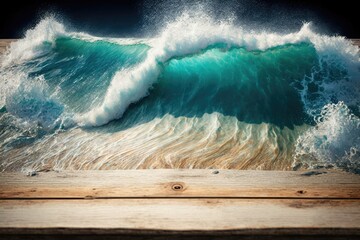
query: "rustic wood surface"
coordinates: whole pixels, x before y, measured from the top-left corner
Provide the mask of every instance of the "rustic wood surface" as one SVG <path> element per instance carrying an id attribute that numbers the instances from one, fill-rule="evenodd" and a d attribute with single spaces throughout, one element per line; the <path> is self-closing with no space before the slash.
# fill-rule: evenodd
<path id="1" fill-rule="evenodd" d="M 23 173 L 0 173 L 0 198 L 4 199 L 9 198 L 106 198 L 129 197 L 215 197 L 298 198 L 360 198 L 360 175 L 335 171 L 309 171 L 305 172 L 295 171 L 254 171 L 224 170 L 169 170 L 163 169 L 159 170 L 128 170 L 53 172 L 41 172 L 31 177 Z"/>
<path id="2" fill-rule="evenodd" d="M 81 236 L 94 233 L 101 235 L 112 234 L 123 237 L 127 234 L 136 234 L 138 240 L 149 234 L 166 237 L 169 233 L 178 235 L 189 234 L 189 239 L 197 239 L 193 234 L 219 234 L 223 237 L 227 234 L 243 236 L 261 235 L 276 236 L 294 235 L 323 237 L 323 239 L 334 239 L 343 237 L 355 239 L 360 236 L 360 176 L 344 172 L 323 170 L 302 172 L 278 171 L 194 170 L 138 170 L 51 172 L 32 173 L 28 175 L 21 173 L 0 173 L 0 239 L 16 239 L 19 233 L 45 240 L 49 234 L 77 234 Z"/>
<path id="3" fill-rule="evenodd" d="M 207 231 L 253 229 L 305 229 L 320 228 L 337 230 L 346 229 L 350 232 L 360 234 L 360 200 L 331 200 L 287 199 L 156 199 L 146 199 L 105 199 L 83 200 L 0 200 L 0 232 L 9 233 L 11 228 L 15 232 L 22 228 L 39 229 L 84 229 L 106 229 L 110 232 L 113 228 L 118 231 L 131 229 L 136 230 L 189 231 Z"/>
<path id="4" fill-rule="evenodd" d="M 13 39 L 0 39 L 0 54 L 4 53 L 9 45 L 10 45 L 11 42 L 16 41 Z"/>
<path id="5" fill-rule="evenodd" d="M 351 39 L 354 45 L 355 45 L 360 47 L 360 39 Z"/>

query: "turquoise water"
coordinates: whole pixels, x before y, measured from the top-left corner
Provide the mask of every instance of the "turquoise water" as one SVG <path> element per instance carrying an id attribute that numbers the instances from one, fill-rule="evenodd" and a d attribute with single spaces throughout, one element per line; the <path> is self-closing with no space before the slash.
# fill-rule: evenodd
<path id="1" fill-rule="evenodd" d="M 89 42 L 71 38 L 58 38 L 55 42 L 55 47 L 48 53 L 24 65 L 31 69 L 28 74 L 29 78 L 35 78 L 41 76 L 48 80 L 49 91 L 54 92 L 57 88 L 61 89 L 58 96 L 59 100 L 62 102 L 74 112 L 81 112 L 87 110 L 102 99 L 111 80 L 117 70 L 121 68 L 128 68 L 143 60 L 149 47 L 143 44 L 131 45 L 120 45 L 103 41 Z M 44 45 L 50 44 L 45 41 Z"/>
<path id="2" fill-rule="evenodd" d="M 67 32 L 64 26 L 52 19 L 47 19 L 28 32 L 25 38 L 13 44 L 3 58 L 1 85 L 1 170 L 32 168 L 39 169 L 45 166 L 76 169 L 171 167 L 210 167 L 256 169 L 282 169 L 322 167 L 340 167 L 357 172 L 359 167 L 360 123 L 358 116 L 359 104 L 359 49 L 343 38 L 317 35 L 305 27 L 300 32 L 287 35 L 244 33 L 230 26 L 213 32 L 177 35 L 173 29 L 165 31 L 159 39 L 103 39 L 84 34 Z M 80 155 L 90 151 L 94 153 L 81 160 Z M 40 35 L 51 28 L 55 33 Z M 59 145 L 66 146 L 63 150 Z"/>
<path id="3" fill-rule="evenodd" d="M 300 125 L 304 123 L 306 116 L 304 108 L 295 85 L 302 80 L 303 76 L 311 73 L 311 68 L 317 64 L 317 57 L 314 47 L 309 44 L 284 45 L 263 51 L 248 51 L 243 48 L 235 47 L 227 47 L 221 44 L 216 44 L 190 56 L 179 57 L 170 59 L 163 64 L 161 74 L 147 97 L 128 109 L 126 117 L 133 115 L 139 116 L 138 112 L 143 112 L 148 117 L 160 117 L 168 113 L 174 116 L 199 117 L 206 113 L 218 112 L 226 116 L 234 116 L 240 121 L 250 123 L 270 123 L 282 127 L 286 126 L 291 128 L 295 125 Z"/>

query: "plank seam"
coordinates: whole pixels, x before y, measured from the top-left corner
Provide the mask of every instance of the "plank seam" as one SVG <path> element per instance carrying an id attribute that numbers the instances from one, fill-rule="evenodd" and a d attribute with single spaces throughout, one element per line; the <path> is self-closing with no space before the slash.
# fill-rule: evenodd
<path id="1" fill-rule="evenodd" d="M 66 227 L 60 228 L 25 228 L 13 227 L 4 228 L 0 227 L 0 235 L 18 235 L 22 232 L 20 235 L 33 234 L 39 235 L 58 234 L 80 235 L 87 234 L 102 234 L 106 235 L 123 234 L 134 235 L 132 236 L 141 235 L 193 235 L 221 235 L 219 236 L 239 234 L 240 235 L 254 234 L 261 235 L 282 235 L 310 236 L 315 234 L 330 235 L 335 235 L 339 236 L 346 235 L 360 235 L 360 228 L 354 228 L 352 227 L 348 228 L 344 227 L 332 228 L 324 227 L 326 228 L 308 228 L 304 227 L 282 228 L 250 228 L 242 229 L 214 230 L 170 230 L 154 229 L 110 228 L 70 228 Z"/>
<path id="2" fill-rule="evenodd" d="M 229 200 L 236 199 L 240 199 L 238 200 L 244 199 L 244 200 L 248 199 L 261 200 L 294 200 L 346 200 L 351 201 L 356 200 L 360 200 L 360 198 L 342 198 L 320 197 L 233 197 L 225 196 L 227 197 L 219 196 L 220 197 L 215 196 L 205 197 L 207 196 L 202 197 L 198 197 L 184 196 L 185 197 L 177 196 L 166 196 L 162 197 L 51 197 L 45 198 L 47 197 L 31 198 L 22 197 L 16 198 L 0 198 L 1 202 L 3 200 L 16 201 L 29 200 L 33 201 L 40 200 L 47 200 L 51 201 L 52 200 L 115 200 L 120 199 L 118 200 L 125 199 L 178 199 L 176 200 L 185 199 L 183 200 L 190 199 L 222 199 L 224 200 L 229 199 Z"/>

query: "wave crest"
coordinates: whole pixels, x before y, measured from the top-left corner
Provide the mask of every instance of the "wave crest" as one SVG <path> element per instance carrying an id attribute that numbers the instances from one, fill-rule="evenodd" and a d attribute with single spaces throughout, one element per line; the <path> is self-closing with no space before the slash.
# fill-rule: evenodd
<path id="1" fill-rule="evenodd" d="M 128 106 L 138 102 L 149 94 L 157 91 L 156 87 L 161 85 L 163 91 L 172 90 L 161 100 L 174 100 L 173 96 L 183 82 L 175 81 L 180 72 L 192 72 L 183 64 L 174 67 L 174 62 L 187 58 L 192 66 L 201 66 L 190 74 L 186 75 L 188 81 L 208 81 L 204 84 L 195 85 L 191 92 L 194 102 L 206 94 L 213 94 L 219 98 L 230 95 L 237 91 L 247 97 L 248 105 L 241 105 L 258 110 L 259 105 L 251 91 L 255 88 L 257 93 L 265 95 L 266 104 L 290 101 L 294 98 L 314 121 L 305 127 L 309 129 L 298 138 L 295 151 L 296 165 L 299 161 L 310 167 L 331 165 L 351 169 L 359 169 L 359 124 L 359 118 L 351 113 L 350 109 L 358 110 L 360 103 L 360 87 L 359 48 L 343 37 L 321 35 L 312 31 L 310 23 L 305 23 L 298 33 L 281 34 L 265 32 L 247 31 L 229 21 L 216 21 L 209 16 L 201 13 L 193 14 L 185 13 L 168 24 L 159 36 L 153 39 L 129 40 L 99 38 L 83 33 L 71 32 L 53 17 L 44 18 L 35 28 L 26 31 L 24 39 L 13 42 L 2 60 L 1 76 L 0 117 L 11 114 L 27 121 L 31 121 L 50 129 L 59 124 L 68 114 L 79 126 L 100 126 L 122 117 L 129 110 L 134 118 L 125 118 L 125 122 L 135 119 L 140 115 L 139 119 L 153 120 L 158 115 L 146 116 L 147 106 L 138 107 L 138 113 Z M 216 62 L 213 67 L 228 70 L 226 78 L 218 77 L 212 83 L 210 79 L 216 73 L 208 71 L 210 60 Z M 212 108 L 209 112 L 216 115 L 223 106 L 232 107 L 240 107 L 235 103 L 241 98 L 233 99 L 228 98 L 218 109 Z M 240 66 L 238 60 L 234 66 L 228 67 L 224 56 L 240 59 L 242 52 L 245 57 L 244 64 Z M 262 134 L 272 134 L 267 128 L 271 121 L 245 122 L 238 118 L 246 126 L 249 122 L 254 125 L 266 122 Z M 289 105 L 273 104 L 264 115 L 278 113 L 270 110 L 282 106 L 282 112 L 286 112 Z M 235 79 L 240 81 L 232 81 L 223 92 L 218 91 L 223 85 L 223 79 Z M 161 105 L 155 96 L 149 104 L 153 109 Z M 282 71 L 273 71 L 273 76 L 268 72 L 279 67 L 281 61 L 285 62 Z M 222 46 L 209 54 L 205 54 L 214 44 Z M 165 112 L 161 117 L 174 121 L 173 116 L 169 117 L 169 112 Z M 251 82 L 252 86 L 244 84 L 235 85 L 242 80 Z M 265 60 L 256 61 L 255 54 L 262 56 Z M 306 62 L 306 51 L 310 57 L 311 63 Z M 277 51 L 281 48 L 289 48 L 289 52 Z M 170 72 L 175 74 L 167 78 L 162 76 Z M 216 88 L 213 92 L 203 91 L 212 87 Z M 285 94 L 295 89 L 299 91 L 294 94 Z M 74 110 L 74 115 L 65 112 L 69 109 Z M 236 54 L 230 55 L 231 49 L 236 49 Z M 280 56 L 276 62 L 274 56 L 280 52 Z M 173 84 L 162 84 L 170 79 Z M 241 67 L 245 71 L 232 71 Z M 176 135 L 174 142 L 183 136 Z M 157 140 L 148 144 L 156 146 Z M 261 66 L 257 69 L 253 60 Z M 62 97 L 57 98 L 57 90 Z M 177 117 L 190 117 L 185 114 Z M 135 45 L 125 49 L 124 46 Z M 286 67 L 290 67 L 291 75 Z M 291 99 L 282 98 L 286 95 Z M 303 42 L 304 48 L 299 47 Z M 206 116 L 205 110 L 201 115 Z M 272 140 L 277 138 L 275 134 Z"/>
<path id="2" fill-rule="evenodd" d="M 259 33 L 253 32 L 245 32 L 242 28 L 234 26 L 231 22 L 217 22 L 207 15 L 199 15 L 193 16 L 185 13 L 175 21 L 167 25 L 161 35 L 152 42 L 152 49 L 149 50 L 147 58 L 136 67 L 129 69 L 121 70 L 114 76 L 105 96 L 103 103 L 98 107 L 84 114 L 78 115 L 76 119 L 80 125 L 91 126 L 97 126 L 105 124 L 112 120 L 120 118 L 124 113 L 130 104 L 138 101 L 147 95 L 150 88 L 156 82 L 161 71 L 161 65 L 170 59 L 176 57 L 180 57 L 197 53 L 210 45 L 218 43 L 223 43 L 228 45 L 228 47 L 234 46 L 243 47 L 248 50 L 265 50 L 277 46 L 305 42 L 313 44 L 317 51 L 320 58 L 326 61 L 333 61 L 342 62 L 351 73 L 359 75 L 357 65 L 359 61 L 358 48 L 352 45 L 351 42 L 342 37 L 332 37 L 319 35 L 310 30 L 310 23 L 305 23 L 299 32 L 283 35 L 263 32 Z"/>
<path id="3" fill-rule="evenodd" d="M 18 64 L 28 60 L 33 59 L 46 53 L 50 51 L 55 39 L 60 36 L 67 34 L 64 25 L 59 22 L 53 17 L 47 17 L 42 20 L 33 28 L 26 31 L 24 38 L 17 41 L 11 43 L 10 47 L 3 58 L 2 65 L 4 68 L 13 64 Z"/>

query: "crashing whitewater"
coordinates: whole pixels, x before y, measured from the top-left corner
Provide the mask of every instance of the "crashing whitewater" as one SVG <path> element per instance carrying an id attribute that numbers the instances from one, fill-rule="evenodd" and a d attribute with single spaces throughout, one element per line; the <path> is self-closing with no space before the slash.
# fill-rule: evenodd
<path id="1" fill-rule="evenodd" d="M 23 39 L 13 42 L 1 59 L 0 94 L 0 170 L 83 169 L 183 168 L 220 168 L 285 170 L 307 168 L 334 167 L 356 172 L 360 172 L 360 71 L 359 48 L 343 37 L 322 35 L 312 31 L 310 24 L 306 24 L 297 32 L 287 34 L 247 31 L 226 21 L 216 21 L 205 15 L 195 17 L 185 14 L 167 25 L 159 35 L 150 39 L 123 39 L 94 37 L 85 33 L 71 31 L 54 18 L 45 18 L 35 27 L 27 31 Z"/>

